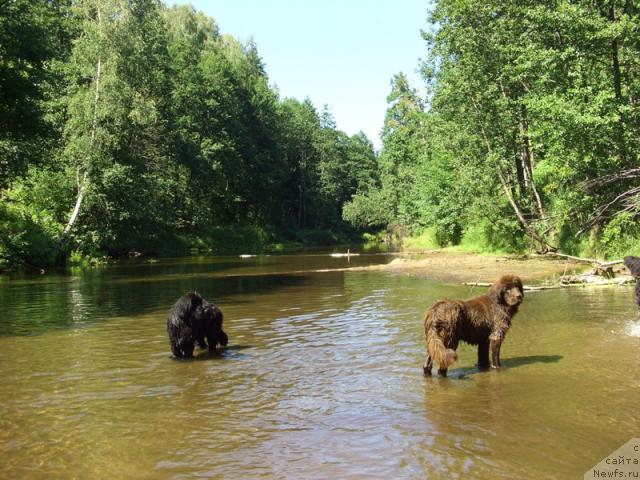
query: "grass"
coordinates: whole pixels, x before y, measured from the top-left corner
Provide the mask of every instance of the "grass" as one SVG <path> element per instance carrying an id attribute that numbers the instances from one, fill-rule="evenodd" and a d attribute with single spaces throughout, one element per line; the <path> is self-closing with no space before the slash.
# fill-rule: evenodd
<path id="1" fill-rule="evenodd" d="M 423 230 L 420 234 L 415 236 L 405 237 L 402 242 L 402 249 L 410 251 L 433 250 L 442 248 L 437 241 L 435 229 L 431 228 L 428 228 Z"/>

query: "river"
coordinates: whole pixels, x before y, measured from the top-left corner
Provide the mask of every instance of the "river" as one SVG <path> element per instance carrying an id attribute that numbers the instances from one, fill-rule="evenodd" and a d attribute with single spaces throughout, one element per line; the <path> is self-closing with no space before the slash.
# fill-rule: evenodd
<path id="1" fill-rule="evenodd" d="M 243 479 L 266 478 L 317 479 L 425 478 L 560 479 L 577 478 L 612 451 L 640 433 L 640 339 L 635 335 L 633 286 L 529 292 L 502 347 L 502 371 L 477 372 L 473 348 L 461 345 L 458 360 L 447 379 L 423 377 L 424 343 L 420 318 L 430 303 L 439 298 L 467 298 L 485 289 L 378 271 L 349 271 L 344 268 L 390 262 L 392 255 L 371 255 L 337 258 L 319 254 L 251 257 L 206 257 L 109 266 L 97 269 L 0 278 L 0 478 L 210 478 Z M 230 346 L 216 356 L 197 350 L 195 360 L 172 360 L 165 329 L 165 313 L 181 294 L 193 288 L 223 309 Z"/>

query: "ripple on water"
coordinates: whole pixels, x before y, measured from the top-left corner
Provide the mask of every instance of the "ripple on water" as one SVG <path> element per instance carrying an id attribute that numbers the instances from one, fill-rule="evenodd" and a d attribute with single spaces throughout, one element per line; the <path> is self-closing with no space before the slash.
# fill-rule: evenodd
<path id="1" fill-rule="evenodd" d="M 27 299 L 13 311 L 29 326 L 30 317 L 73 325 L 67 329 L 50 329 L 35 337 L 0 337 L 0 428 L 0 478 L 20 478 L 27 468 L 47 478 L 189 478 L 200 476 L 223 478 L 575 478 L 639 430 L 636 403 L 640 375 L 637 338 L 640 326 L 631 319 L 630 290 L 543 292 L 528 296 L 503 347 L 503 371 L 478 373 L 473 349 L 462 344 L 449 379 L 422 377 L 424 343 L 420 320 L 427 305 L 436 298 L 461 298 L 469 289 L 377 273 L 353 272 L 293 275 L 285 282 L 249 282 L 250 291 L 240 289 L 238 279 L 196 285 L 203 291 L 211 291 L 223 309 L 230 346 L 217 356 L 197 350 L 195 361 L 171 360 L 164 323 L 167 307 L 156 302 L 193 287 L 190 280 L 173 279 L 129 285 L 123 276 L 121 286 L 86 283 L 39 292 L 35 285 L 20 293 Z M 104 303 L 131 304 L 133 313 L 113 316 Z M 48 317 L 38 310 L 53 300 L 62 302 Z"/>
<path id="2" fill-rule="evenodd" d="M 640 337 L 640 319 L 635 319 L 637 320 L 628 321 L 626 327 L 626 334 L 630 336 L 636 337 Z"/>

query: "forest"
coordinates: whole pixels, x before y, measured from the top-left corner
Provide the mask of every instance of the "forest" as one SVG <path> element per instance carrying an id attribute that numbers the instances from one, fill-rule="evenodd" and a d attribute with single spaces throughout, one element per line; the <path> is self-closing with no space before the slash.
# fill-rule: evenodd
<path id="1" fill-rule="evenodd" d="M 188 6 L 168 6 L 157 0 L 15 0 L 0 2 L 0 264 L 38 266 L 89 258 L 122 257 L 130 254 L 179 255 L 197 247 L 218 252 L 283 248 L 287 242 L 300 245 L 352 242 L 364 233 L 403 241 L 404 246 L 464 248 L 492 252 L 556 251 L 607 258 L 640 251 L 640 170 L 640 13 L 634 1 L 510 1 L 442 0 L 425 4 L 424 57 L 420 67 L 427 91 L 422 97 L 402 73 L 392 73 L 380 152 L 363 133 L 350 136 L 338 129 L 328 106 L 316 107 L 308 100 L 281 98 L 253 41 L 243 42 L 221 33 L 215 20 Z"/>
<path id="2" fill-rule="evenodd" d="M 640 9 L 634 1 L 525 1 L 443 0 L 434 2 L 422 33 L 427 49 L 421 70 L 427 87 L 426 98 L 420 98 L 402 73 L 394 76 L 383 134 L 384 147 L 378 158 L 382 187 L 358 192 L 344 208 L 345 217 L 355 224 L 385 226 L 418 238 L 418 245 L 457 245 L 478 251 L 561 251 L 573 254 L 612 258 L 640 251 L 640 229 L 637 221 L 640 210 L 640 106 Z"/>
<path id="3" fill-rule="evenodd" d="M 17 0 L 0 3 L 0 179 L 0 255 L 6 264 L 47 265 L 63 259 L 76 261 L 141 253 L 161 255 L 182 254 L 193 248 L 218 251 L 238 249 L 259 250 L 275 242 L 312 243 L 334 242 L 353 237 L 355 229 L 342 220 L 342 205 L 360 190 L 368 190 L 377 180 L 376 156 L 371 143 L 363 133 L 350 136 L 338 130 L 327 106 L 320 111 L 308 100 L 282 99 L 271 84 L 254 42 L 244 44 L 227 35 L 221 35 L 214 20 L 188 6 L 168 7 L 156 0 Z"/>

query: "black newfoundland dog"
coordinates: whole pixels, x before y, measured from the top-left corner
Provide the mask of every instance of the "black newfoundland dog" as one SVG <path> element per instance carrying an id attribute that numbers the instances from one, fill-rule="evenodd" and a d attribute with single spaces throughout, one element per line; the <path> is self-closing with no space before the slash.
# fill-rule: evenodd
<path id="1" fill-rule="evenodd" d="M 188 292 L 179 298 L 170 310 L 167 319 L 167 330 L 173 355 L 179 358 L 189 358 L 193 356 L 196 341 L 201 349 L 208 348 L 210 352 L 215 352 L 217 345 L 226 346 L 228 342 L 228 337 L 222 329 L 223 317 L 222 311 L 216 306 L 208 302 L 198 292 Z"/>
<path id="2" fill-rule="evenodd" d="M 636 303 L 637 301 L 639 312 L 640 310 L 640 257 L 632 256 L 625 256 L 624 259 L 624 264 L 629 270 L 632 276 L 636 277 Z"/>
<path id="3" fill-rule="evenodd" d="M 520 277 L 512 275 L 504 275 L 491 287 L 488 293 L 464 301 L 454 300 L 442 300 L 435 303 L 427 310 L 423 320 L 427 351 L 426 359 L 423 369 L 425 375 L 430 375 L 434 362 L 438 365 L 438 373 L 442 376 L 446 376 L 448 367 L 457 360 L 456 350 L 459 342 L 463 341 L 478 346 L 478 365 L 479 369 L 500 368 L 500 348 L 513 318 L 524 298 L 523 286 Z M 488 357 L 491 349 L 491 358 Z"/>

